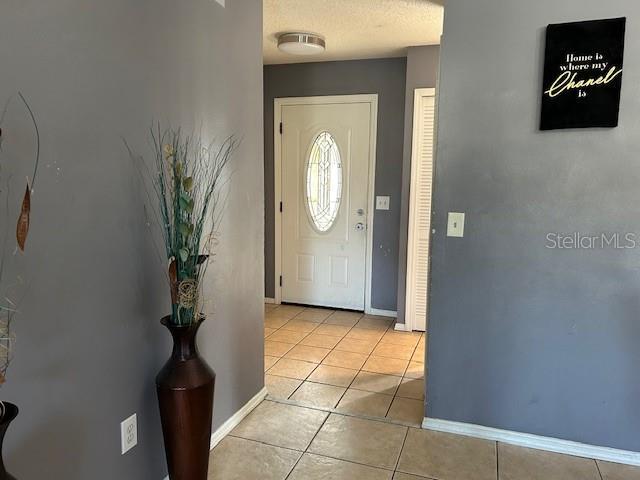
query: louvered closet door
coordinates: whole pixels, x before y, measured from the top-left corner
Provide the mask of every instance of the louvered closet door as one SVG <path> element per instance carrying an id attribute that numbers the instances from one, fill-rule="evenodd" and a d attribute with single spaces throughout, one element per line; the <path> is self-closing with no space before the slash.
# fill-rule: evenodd
<path id="1" fill-rule="evenodd" d="M 433 164 L 435 120 L 435 89 L 415 89 L 412 153 L 412 164 L 408 244 L 407 286 L 406 311 L 406 321 L 414 330 L 425 331 L 427 323 L 428 305 L 428 275 L 429 269 L 432 196 Z"/>

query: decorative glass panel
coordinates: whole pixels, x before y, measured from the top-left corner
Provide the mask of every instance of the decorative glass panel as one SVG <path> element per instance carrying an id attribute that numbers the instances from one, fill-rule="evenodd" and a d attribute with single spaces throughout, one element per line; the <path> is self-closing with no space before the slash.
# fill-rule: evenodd
<path id="1" fill-rule="evenodd" d="M 324 131 L 315 138 L 308 158 L 306 173 L 306 197 L 309 213 L 316 229 L 320 232 L 327 232 L 332 226 L 336 219 L 340 207 L 342 188 L 342 165 L 339 151 L 336 142 L 329 132 Z"/>

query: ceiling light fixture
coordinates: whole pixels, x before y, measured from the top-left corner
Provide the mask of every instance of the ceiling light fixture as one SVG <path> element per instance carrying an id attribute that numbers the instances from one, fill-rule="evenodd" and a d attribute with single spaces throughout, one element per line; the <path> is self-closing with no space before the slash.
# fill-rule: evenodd
<path id="1" fill-rule="evenodd" d="M 314 55 L 324 52 L 326 46 L 324 38 L 315 34 L 300 32 L 292 32 L 288 33 L 284 33 L 278 37 L 278 49 L 285 53 L 295 55 Z"/>

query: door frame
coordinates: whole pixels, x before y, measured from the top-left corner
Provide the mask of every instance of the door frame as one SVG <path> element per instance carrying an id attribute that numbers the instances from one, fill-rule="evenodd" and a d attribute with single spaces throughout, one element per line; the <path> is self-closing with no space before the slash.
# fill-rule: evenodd
<path id="1" fill-rule="evenodd" d="M 434 97 L 435 103 L 434 109 L 437 109 L 436 88 L 416 88 L 414 91 L 414 106 L 412 130 L 411 172 L 410 179 L 408 230 L 407 253 L 406 285 L 405 292 L 405 324 L 404 329 L 408 331 L 413 331 L 415 327 L 412 314 L 414 307 L 411 292 L 413 288 L 413 246 L 415 239 L 415 222 L 416 218 L 415 203 L 415 197 L 417 193 L 414 188 L 414 184 L 417 178 L 418 160 L 418 149 L 420 138 L 420 120 L 421 112 L 418 107 L 423 97 Z M 434 121 L 433 144 L 432 161 L 435 166 L 437 122 L 437 115 Z M 428 273 L 428 283 L 430 287 L 430 278 L 431 262 L 429 258 Z M 431 233 L 429 231 L 429 257 L 431 257 Z M 429 293 L 427 296 L 427 319 L 429 308 Z M 432 171 L 432 199 L 433 197 L 433 187 L 434 171 Z"/>
<path id="2" fill-rule="evenodd" d="M 280 284 L 280 278 L 282 274 L 282 213 L 279 208 L 282 200 L 282 136 L 279 128 L 282 118 L 282 107 L 296 105 L 341 104 L 366 103 L 371 105 L 370 131 L 368 192 L 367 233 L 365 259 L 365 288 L 364 297 L 365 313 L 373 314 L 381 312 L 371 308 L 371 290 L 374 210 L 375 204 L 375 179 L 378 111 L 378 94 L 359 94 L 353 95 L 318 96 L 274 98 L 274 188 L 275 248 L 274 267 L 275 304 L 281 304 L 282 298 L 282 288 Z"/>

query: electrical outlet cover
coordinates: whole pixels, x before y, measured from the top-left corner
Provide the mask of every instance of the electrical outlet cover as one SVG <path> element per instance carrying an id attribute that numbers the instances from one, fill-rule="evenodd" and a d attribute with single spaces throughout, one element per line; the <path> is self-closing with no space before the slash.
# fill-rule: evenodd
<path id="1" fill-rule="evenodd" d="M 465 213 L 455 212 L 448 212 L 447 235 L 449 237 L 456 237 L 460 238 L 464 236 Z"/>
<path id="2" fill-rule="evenodd" d="M 137 445 L 137 416 L 138 415 L 134 414 L 128 418 L 121 423 L 121 439 L 122 453 L 123 455 Z"/>
<path id="3" fill-rule="evenodd" d="M 376 210 L 389 210 L 390 208 L 390 197 L 388 196 L 376 196 Z"/>

